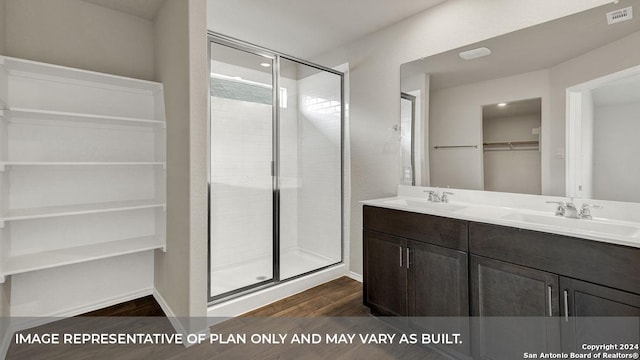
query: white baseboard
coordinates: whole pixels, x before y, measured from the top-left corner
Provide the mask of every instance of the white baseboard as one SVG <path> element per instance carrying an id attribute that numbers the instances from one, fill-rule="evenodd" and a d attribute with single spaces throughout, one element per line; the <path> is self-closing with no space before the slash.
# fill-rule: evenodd
<path id="1" fill-rule="evenodd" d="M 186 334 L 187 332 L 183 325 L 177 318 L 175 314 L 167 303 L 158 291 L 155 288 L 153 291 L 153 296 L 162 309 L 174 328 L 177 333 L 182 334 Z"/>
<path id="2" fill-rule="evenodd" d="M 155 288 L 153 291 L 153 296 L 164 312 L 166 316 L 172 325 L 176 333 L 182 334 L 186 339 L 186 335 L 189 334 L 182 323 L 165 300 Z M 197 334 L 210 334 L 210 330 L 207 326 L 206 328 L 195 333 Z M 182 344 L 186 347 L 190 347 L 192 345 L 186 341 Z"/>
<path id="3" fill-rule="evenodd" d="M 350 271 L 345 275 L 348 276 L 350 278 L 359 282 L 363 282 L 363 276 L 360 274 L 356 273 L 352 271 Z"/>

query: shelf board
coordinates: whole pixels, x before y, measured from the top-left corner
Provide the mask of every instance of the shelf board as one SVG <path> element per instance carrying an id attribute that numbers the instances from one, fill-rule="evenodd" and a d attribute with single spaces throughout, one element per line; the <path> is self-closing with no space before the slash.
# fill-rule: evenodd
<path id="1" fill-rule="evenodd" d="M 48 162 L 44 161 L 34 162 L 12 161 L 7 161 L 3 162 L 0 162 L 0 169 L 5 166 L 73 166 L 164 166 L 167 164 L 164 162 Z"/>
<path id="2" fill-rule="evenodd" d="M 37 208 L 11 210 L 4 216 L 0 217 L 0 222 L 37 219 L 55 217 L 70 216 L 99 213 L 113 212 L 153 208 L 165 207 L 166 203 L 160 203 L 155 200 L 136 200 L 134 201 L 106 202 L 102 203 L 85 204 L 77 205 L 57 206 Z"/>
<path id="3" fill-rule="evenodd" d="M 0 116 L 10 119 L 24 119 L 54 121 L 65 121 L 86 123 L 103 124 L 127 125 L 138 126 L 155 126 L 164 127 L 166 123 L 162 120 L 152 119 L 147 119 L 128 117 L 112 116 L 93 114 L 67 112 L 33 109 L 12 107 L 0 111 Z"/>
<path id="4" fill-rule="evenodd" d="M 162 90 L 162 84 L 157 82 L 120 76 L 80 69 L 51 64 L 16 58 L 4 56 L 0 56 L 0 65 L 4 67 L 9 74 L 21 73 L 26 73 L 34 75 L 59 77 L 68 80 L 72 80 L 89 82 L 106 86 L 114 86 L 147 91 L 157 91 Z"/>
<path id="5" fill-rule="evenodd" d="M 155 236 L 144 237 L 128 239 L 96 244 L 53 250 L 36 253 L 6 257 L 3 262 L 2 275 L 10 275 L 78 263 L 96 260 L 150 250 L 157 249 L 164 249 L 166 244 Z"/>

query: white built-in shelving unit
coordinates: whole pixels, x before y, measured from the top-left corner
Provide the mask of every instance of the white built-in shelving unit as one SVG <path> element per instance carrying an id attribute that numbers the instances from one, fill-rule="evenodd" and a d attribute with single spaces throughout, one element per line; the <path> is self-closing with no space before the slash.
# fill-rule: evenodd
<path id="1" fill-rule="evenodd" d="M 0 56 L 0 279 L 10 275 L 157 249 L 166 250 L 165 164 L 166 154 L 165 144 L 166 132 L 162 84 L 158 83 Z"/>

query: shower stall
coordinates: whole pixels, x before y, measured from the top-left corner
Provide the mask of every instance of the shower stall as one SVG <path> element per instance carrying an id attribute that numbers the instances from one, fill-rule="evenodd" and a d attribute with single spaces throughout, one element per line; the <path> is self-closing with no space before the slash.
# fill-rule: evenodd
<path id="1" fill-rule="evenodd" d="M 343 163 L 343 73 L 215 34 L 209 34 L 210 76 L 209 185 L 209 302 L 216 302 L 296 278 L 343 262 L 342 225 Z"/>

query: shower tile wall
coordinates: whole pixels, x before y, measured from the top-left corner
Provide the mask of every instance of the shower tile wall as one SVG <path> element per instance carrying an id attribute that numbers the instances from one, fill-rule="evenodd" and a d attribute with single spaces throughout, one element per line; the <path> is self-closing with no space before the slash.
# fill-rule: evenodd
<path id="1" fill-rule="evenodd" d="M 211 215 L 212 219 L 211 234 L 216 240 L 211 244 L 212 267 L 217 268 L 263 256 L 270 253 L 272 246 L 271 242 L 272 224 L 271 219 L 264 215 L 272 212 L 271 176 L 265 176 L 271 164 L 271 105 L 243 101 L 241 107 L 238 100 L 215 97 L 211 97 L 212 118 L 216 120 L 212 124 L 212 131 L 217 132 L 216 141 L 212 141 L 212 182 L 217 186 L 212 186 L 211 203 Z"/>
<path id="2" fill-rule="evenodd" d="M 242 101 L 211 96 L 212 131 L 223 131 L 211 145 L 213 154 L 212 163 L 212 182 L 218 183 L 211 195 L 212 236 L 218 240 L 213 242 L 211 251 L 213 270 L 235 264 L 240 264 L 271 256 L 272 248 L 272 218 L 267 214 L 272 214 L 272 177 L 268 175 L 272 157 L 271 135 L 272 131 L 272 105 L 249 101 Z M 298 167 L 297 121 L 296 116 L 295 82 L 282 81 L 281 88 L 286 88 L 289 95 L 286 108 L 281 108 L 280 141 L 282 163 L 280 200 L 282 205 L 281 217 L 287 224 L 281 230 L 281 248 L 294 248 L 297 244 L 298 233 L 297 208 Z M 238 144 L 245 144 L 242 150 L 238 151 Z"/>
<path id="3" fill-rule="evenodd" d="M 300 212 L 298 246 L 306 251 L 322 257 L 328 260 L 327 265 L 340 261 L 341 257 L 341 217 L 341 113 L 340 84 L 336 75 L 323 72 L 305 78 L 298 81 L 299 98 L 299 138 L 303 141 L 299 144 L 301 157 L 304 161 L 300 165 L 300 189 L 298 195 L 298 205 L 306 211 Z"/>

